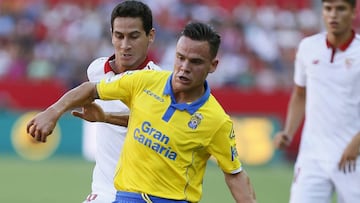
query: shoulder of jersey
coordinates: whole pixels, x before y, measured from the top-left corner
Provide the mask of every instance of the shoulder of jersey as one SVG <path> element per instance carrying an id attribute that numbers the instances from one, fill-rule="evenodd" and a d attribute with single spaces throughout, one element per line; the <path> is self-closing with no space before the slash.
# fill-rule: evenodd
<path id="1" fill-rule="evenodd" d="M 360 39 L 360 34 L 356 33 L 355 36 L 355 38 L 358 42 Z"/>
<path id="2" fill-rule="evenodd" d="M 314 48 L 323 46 L 325 43 L 326 37 L 326 33 L 324 32 L 320 33 L 319 33 L 303 38 L 299 44 L 299 49 L 305 49 L 306 51 L 311 50 Z"/>
<path id="3" fill-rule="evenodd" d="M 308 36 L 301 40 L 303 44 L 304 43 L 316 45 L 317 44 L 323 43 L 326 42 L 322 40 L 326 40 L 326 33 L 324 32 L 320 33 L 319 33 L 309 36 Z"/>
<path id="4" fill-rule="evenodd" d="M 212 106 L 212 109 L 216 111 L 213 112 L 217 112 L 223 114 L 227 114 L 220 103 L 219 102 L 214 96 L 214 95 L 211 94 L 209 98 L 209 101 Z"/>
<path id="5" fill-rule="evenodd" d="M 89 81 L 95 81 L 99 80 L 103 78 L 105 74 L 104 69 L 105 63 L 107 62 L 108 58 L 109 57 L 100 57 L 91 62 L 87 70 L 87 74 Z"/>
<path id="6" fill-rule="evenodd" d="M 152 61 L 151 61 L 142 69 L 145 70 L 163 70 L 161 68 Z"/>

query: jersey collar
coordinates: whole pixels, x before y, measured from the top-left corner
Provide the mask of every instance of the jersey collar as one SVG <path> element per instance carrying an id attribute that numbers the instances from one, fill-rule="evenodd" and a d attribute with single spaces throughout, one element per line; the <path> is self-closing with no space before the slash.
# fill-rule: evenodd
<path id="1" fill-rule="evenodd" d="M 114 72 L 110 64 L 110 61 L 113 61 L 115 58 L 115 53 L 114 55 L 110 56 L 107 60 L 104 65 L 104 72 L 105 74 L 109 72 Z M 145 68 L 145 67 L 150 61 L 150 59 L 148 57 L 147 55 L 143 63 L 136 68 L 136 70 L 141 70 L 141 69 Z"/>
<path id="2" fill-rule="evenodd" d="M 168 109 L 165 113 L 163 117 L 163 120 L 167 121 L 169 120 L 176 109 L 182 111 L 186 110 L 186 111 L 192 115 L 193 114 L 207 101 L 210 95 L 210 89 L 206 80 L 204 84 L 205 90 L 205 94 L 195 101 L 189 104 L 187 103 L 176 103 L 175 97 L 173 92 L 171 83 L 173 74 L 171 74 L 168 79 L 164 90 L 164 95 L 170 95 L 171 99 L 171 103 Z"/>
<path id="3" fill-rule="evenodd" d="M 341 45 L 338 47 L 341 51 L 345 51 L 348 48 L 355 37 L 355 32 L 356 31 L 352 30 L 352 33 L 350 38 Z M 327 38 L 326 39 L 326 44 L 328 48 L 334 48 L 332 49 L 336 48 L 329 42 Z"/>

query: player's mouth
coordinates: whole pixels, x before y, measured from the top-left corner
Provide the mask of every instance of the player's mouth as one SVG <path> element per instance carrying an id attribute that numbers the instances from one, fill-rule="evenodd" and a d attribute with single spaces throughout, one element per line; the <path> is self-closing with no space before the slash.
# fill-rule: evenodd
<path id="1" fill-rule="evenodd" d="M 187 77 L 182 75 L 178 76 L 177 77 L 179 82 L 183 84 L 188 84 L 192 81 Z"/>
<path id="2" fill-rule="evenodd" d="M 122 58 L 127 59 L 131 58 L 132 56 L 132 54 L 122 54 Z"/>
<path id="3" fill-rule="evenodd" d="M 332 21 L 329 23 L 330 27 L 335 28 L 339 25 L 339 23 L 334 21 Z"/>
<path id="4" fill-rule="evenodd" d="M 179 76 L 179 79 L 183 81 L 189 81 L 189 79 L 188 78 L 183 76 Z"/>

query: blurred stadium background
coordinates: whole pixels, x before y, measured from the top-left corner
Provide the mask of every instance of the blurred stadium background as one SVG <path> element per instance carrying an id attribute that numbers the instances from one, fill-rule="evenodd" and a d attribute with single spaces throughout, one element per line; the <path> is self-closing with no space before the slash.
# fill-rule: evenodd
<path id="1" fill-rule="evenodd" d="M 0 202 L 81 202 L 90 190 L 90 186 L 93 163 L 94 143 L 82 121 L 67 114 L 59 121 L 57 128 L 47 144 L 34 143 L 25 132 L 25 123 L 34 113 L 45 108 L 59 98 L 64 92 L 86 80 L 86 68 L 92 60 L 100 56 L 110 56 L 113 52 L 110 37 L 110 13 L 115 4 L 120 1 L 106 0 L 0 0 L 0 192 Z M 299 132 L 289 149 L 284 154 L 274 150 L 271 140 L 274 133 L 282 127 L 286 111 L 286 107 L 292 86 L 293 61 L 297 45 L 301 38 L 322 30 L 319 6 L 322 2 L 318 0 L 177 0 L 146 0 L 153 11 L 156 40 L 151 47 L 150 56 L 165 69 L 172 69 L 172 61 L 177 34 L 189 20 L 199 20 L 211 23 L 222 34 L 222 44 L 219 55 L 220 63 L 217 71 L 208 78 L 215 95 L 235 122 L 239 154 L 253 182 L 260 203 L 287 203 L 292 173 L 292 163 L 296 154 L 300 137 Z M 202 202 L 232 202 L 220 171 L 213 162 L 209 162 L 204 185 L 204 196 Z M 359 30 L 360 20 L 359 15 L 355 27 Z"/>

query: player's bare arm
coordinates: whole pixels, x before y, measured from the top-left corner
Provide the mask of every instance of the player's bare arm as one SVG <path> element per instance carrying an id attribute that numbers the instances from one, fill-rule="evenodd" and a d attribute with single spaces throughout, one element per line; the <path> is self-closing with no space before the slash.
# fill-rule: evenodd
<path id="1" fill-rule="evenodd" d="M 33 119 L 28 122 L 27 127 L 27 133 L 31 135 L 36 141 L 46 142 L 46 138 L 50 135 L 55 127 L 58 120 L 62 114 L 71 109 L 85 105 L 91 103 L 94 99 L 98 98 L 95 84 L 90 82 L 85 82 L 79 86 L 69 91 L 62 96 L 59 100 L 49 107 L 44 111 L 36 115 Z"/>
<path id="2" fill-rule="evenodd" d="M 344 173 L 356 171 L 356 162 L 358 161 L 357 159 L 360 153 L 360 132 L 355 136 L 354 136 L 350 143 L 348 145 L 345 149 L 340 160 L 339 165 L 339 170 L 343 171 Z"/>
<path id="3" fill-rule="evenodd" d="M 84 106 L 83 106 L 81 111 L 77 111 L 75 110 L 71 112 L 72 114 L 73 115 L 80 118 L 90 122 L 103 122 L 116 125 L 127 127 L 129 118 L 129 115 L 125 115 L 118 112 L 104 112 L 102 108 L 97 104 L 93 102 Z"/>
<path id="4" fill-rule="evenodd" d="M 289 146 L 292 140 L 304 117 L 305 111 L 306 92 L 306 88 L 304 87 L 298 86 L 296 85 L 290 98 L 284 130 L 276 134 L 274 138 L 274 144 L 276 148 L 280 149 L 284 149 Z"/>
<path id="5" fill-rule="evenodd" d="M 232 174 L 224 173 L 225 179 L 226 182 L 236 203 L 256 203 L 256 196 L 253 188 L 250 182 L 250 180 L 246 172 L 244 170 L 239 173 L 235 174 Z"/>
<path id="6" fill-rule="evenodd" d="M 125 115 L 118 113 L 107 112 L 105 115 L 105 120 L 104 122 L 111 124 L 127 127 L 128 126 L 129 116 L 130 115 Z"/>

